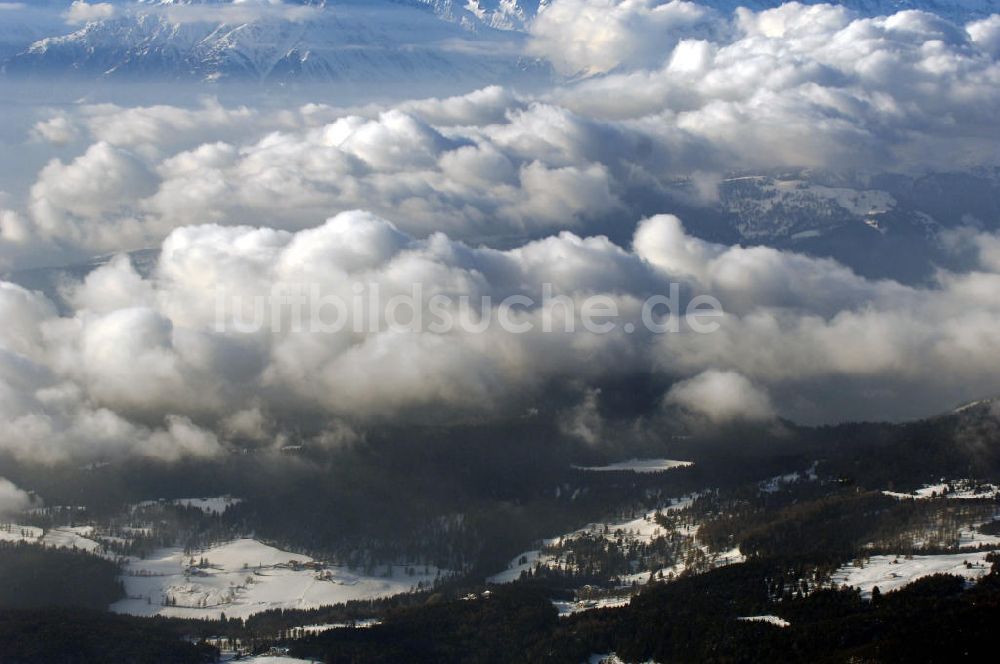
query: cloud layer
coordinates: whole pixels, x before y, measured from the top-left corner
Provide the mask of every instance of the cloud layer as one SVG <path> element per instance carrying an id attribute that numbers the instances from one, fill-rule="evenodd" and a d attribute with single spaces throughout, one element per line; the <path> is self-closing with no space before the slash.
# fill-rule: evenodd
<path id="1" fill-rule="evenodd" d="M 367 212 L 346 212 L 317 227 L 292 233 L 278 229 L 208 225 L 185 227 L 170 233 L 150 276 L 142 276 L 121 256 L 64 289 L 64 314 L 42 296 L 5 282 L 0 290 L 0 384 L 4 449 L 18 456 L 47 461 L 134 453 L 162 458 L 221 454 L 227 445 L 269 442 L 292 421 L 349 430 L 410 421 L 449 423 L 473 416 L 517 415 L 538 405 L 552 381 L 585 386 L 650 370 L 677 383 L 665 401 L 717 421 L 768 419 L 776 414 L 814 421 L 917 414 L 938 404 L 1000 391 L 993 360 L 1000 351 L 1000 274 L 994 253 L 1000 241 L 996 235 L 969 235 L 961 240 L 981 252 L 975 271 L 940 274 L 935 285 L 922 289 L 861 278 L 835 262 L 766 248 L 715 245 L 687 235 L 677 217 L 659 216 L 642 221 L 630 249 L 605 239 L 563 232 L 507 250 L 470 246 L 438 233 L 422 240 Z M 668 295 L 674 282 L 686 300 L 699 292 L 718 296 L 725 311 L 715 332 L 700 335 L 683 325 L 674 333 L 654 333 L 643 324 L 642 304 L 653 295 Z M 506 316 L 524 332 L 514 333 L 497 325 L 434 328 L 416 320 L 413 308 L 370 324 L 370 309 L 350 305 L 377 289 L 382 302 L 411 293 L 419 285 L 417 310 L 434 311 L 433 297 L 448 296 L 443 306 L 456 320 Z M 293 324 L 290 295 L 312 289 L 345 303 L 343 325 L 333 327 L 334 309 L 318 314 L 329 327 Z M 609 329 L 592 330 L 581 324 L 583 303 L 597 294 L 619 314 Z M 567 429 L 593 436 L 598 392 L 586 392 L 582 407 L 566 412 Z M 281 305 L 263 310 L 259 323 L 248 308 L 256 296 Z M 501 303 L 511 295 L 529 298 L 500 314 Z M 485 311 L 463 309 L 488 297 Z"/>
<path id="2" fill-rule="evenodd" d="M 721 15 L 693 4 L 637 0 L 553 0 L 532 27 L 532 51 L 573 79 L 531 95 L 496 85 L 455 97 L 346 108 L 317 104 L 251 108 L 206 100 L 196 106 L 85 104 L 50 110 L 38 118 L 24 146 L 52 154 L 27 189 L 0 195 L 0 269 L 60 264 L 98 253 L 153 247 L 158 258 L 145 270 L 119 255 L 51 299 L 9 282 L 0 283 L 0 448 L 21 458 L 50 462 L 131 454 L 164 458 L 221 455 L 230 445 L 273 444 L 293 420 L 324 440 L 342 439 L 371 426 L 428 420 L 441 423 L 526 412 L 557 382 L 577 397 L 559 416 L 566 432 L 596 443 L 601 437 L 599 384 L 612 377 L 648 372 L 675 384 L 663 402 L 716 422 L 784 416 L 807 422 L 923 415 L 954 402 L 1000 392 L 995 360 L 1000 354 L 1000 235 L 970 226 L 943 239 L 968 262 L 920 286 L 865 279 L 835 261 L 764 247 L 730 246 L 693 237 L 670 206 L 704 204 L 723 175 L 783 168 L 941 170 L 996 167 L 1000 148 L 1000 75 L 997 16 L 960 27 L 920 11 L 860 19 L 839 6 L 788 4 L 772 10 Z M 541 322 L 563 316 L 561 307 L 521 306 L 510 315 L 534 325 L 531 332 L 357 328 L 354 320 L 338 332 L 265 327 L 247 332 L 217 326 L 218 302 L 246 302 L 288 287 L 312 288 L 346 302 L 376 285 L 384 298 L 411 293 L 419 283 L 421 311 L 438 295 L 496 302 L 518 294 L 540 302 L 544 286 L 574 304 L 600 294 L 621 313 L 611 332 L 543 333 Z M 644 301 L 670 292 L 674 283 L 684 295 L 712 294 L 726 310 L 713 334 L 651 334 L 639 324 Z"/>
<path id="3" fill-rule="evenodd" d="M 68 257 L 155 245 L 175 228 L 193 223 L 260 224 L 291 230 L 307 228 L 340 211 L 363 208 L 395 220 L 407 232 L 421 237 L 441 229 L 456 238 L 487 241 L 539 237 L 559 228 L 604 232 L 656 212 L 679 197 L 678 181 L 691 202 L 710 200 L 723 174 L 806 168 L 841 170 L 945 171 L 997 166 L 1000 93 L 996 16 L 961 27 L 924 12 L 906 11 L 888 17 L 858 18 L 839 6 L 790 4 L 757 13 L 742 8 L 727 18 L 690 3 L 598 0 L 555 0 L 534 23 L 534 51 L 588 77 L 528 96 L 495 85 L 463 96 L 348 109 L 308 104 L 280 111 L 227 107 L 210 100 L 197 107 L 81 105 L 39 119 L 29 139 L 37 147 L 49 143 L 62 154 L 43 168 L 23 198 L 11 192 L 0 237 L 0 267 L 37 264 L 39 255 Z"/>
<path id="4" fill-rule="evenodd" d="M 20 489 L 7 479 L 0 477 L 0 518 L 13 517 L 35 505 L 35 500 L 26 492 Z"/>

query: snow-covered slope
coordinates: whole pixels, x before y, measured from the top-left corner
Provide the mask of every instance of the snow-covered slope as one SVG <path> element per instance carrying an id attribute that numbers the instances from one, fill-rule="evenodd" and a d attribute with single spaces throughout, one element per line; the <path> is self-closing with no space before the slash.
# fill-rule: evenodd
<path id="1" fill-rule="evenodd" d="M 54 9 L 45 3 L 19 4 L 0 1 L 0 61 L 25 49 L 32 43 L 45 37 L 67 33 L 71 30 Z"/>
<path id="2" fill-rule="evenodd" d="M 73 20 L 67 12 L 69 1 L 52 0 L 0 11 L 0 70 L 8 76 L 73 75 L 98 78 L 154 78 L 170 80 L 360 81 L 409 80 L 417 73 L 422 80 L 501 81 L 545 74 L 547 66 L 524 55 L 524 42 L 533 19 L 555 0 L 285 0 L 281 2 L 250 0 L 114 0 L 103 14 L 89 13 Z M 863 15 L 889 14 L 905 9 L 924 9 L 961 23 L 1000 12 L 1000 0 L 850 0 L 840 3 Z M 726 16 L 742 5 L 759 10 L 782 4 L 774 0 L 701 0 Z"/>
<path id="3" fill-rule="evenodd" d="M 379 568 L 378 573 L 367 575 L 361 571 L 319 563 L 307 556 L 284 551 L 245 537 L 189 555 L 177 547 L 159 550 L 146 560 L 129 559 L 123 578 L 127 597 L 111 606 L 114 612 L 138 615 L 161 615 L 198 618 L 217 618 L 222 612 L 231 617 L 243 617 L 271 609 L 307 609 L 354 600 L 382 597 L 408 592 L 420 586 L 431 587 L 440 572 L 434 567 L 397 565 Z"/>
<path id="4" fill-rule="evenodd" d="M 935 574 L 950 574 L 964 577 L 970 580 L 978 580 L 989 572 L 990 564 L 986 559 L 987 551 L 964 553 L 915 556 L 910 557 L 886 555 L 873 556 L 864 563 L 844 565 L 835 572 L 832 579 L 838 586 L 850 586 L 858 588 L 864 597 L 870 597 L 875 586 L 883 593 L 901 588 L 921 578 Z"/>
<path id="5" fill-rule="evenodd" d="M 454 11 L 443 3 L 428 4 L 418 0 L 343 0 L 327 3 L 292 5 L 162 2 L 123 6 L 107 19 L 91 21 L 71 33 L 37 40 L 24 50 L 4 60 L 3 73 L 13 77 L 72 74 L 98 78 L 126 79 L 130 78 L 209 81 L 230 80 L 290 81 L 303 79 L 325 81 L 408 81 L 418 72 L 420 80 L 506 80 L 545 71 L 545 66 L 521 58 L 523 33 L 492 28 L 491 24 L 516 27 L 522 24 L 501 17 L 519 15 L 516 7 L 498 7 L 479 18 L 468 10 Z"/>

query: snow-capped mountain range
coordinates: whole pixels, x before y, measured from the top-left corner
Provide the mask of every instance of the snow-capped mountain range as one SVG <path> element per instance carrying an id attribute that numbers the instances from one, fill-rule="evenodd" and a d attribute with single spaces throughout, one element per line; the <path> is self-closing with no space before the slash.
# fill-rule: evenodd
<path id="1" fill-rule="evenodd" d="M 119 79 L 136 77 L 172 80 L 328 80 L 365 81 L 385 79 L 404 80 L 419 71 L 423 79 L 509 78 L 538 68 L 536 64 L 520 57 L 524 35 L 513 28 L 522 28 L 527 15 L 517 2 L 502 0 L 489 9 L 473 1 L 458 11 L 450 1 L 394 0 L 350 0 L 334 2 L 261 3 L 182 0 L 149 0 L 145 2 L 108 5 L 102 15 L 94 14 L 71 32 L 32 40 L 12 49 L 10 38 L 36 36 L 25 30 L 9 35 L 2 71 L 8 76 L 67 75 Z"/>
<path id="2" fill-rule="evenodd" d="M 70 5 L 69 0 L 44 0 L 32 4 L 0 2 L 0 71 L 9 78 L 50 75 L 116 79 L 139 77 L 146 79 L 219 81 L 230 80 L 284 81 L 299 80 L 346 81 L 409 80 L 417 71 L 423 79 L 492 81 L 547 74 L 547 65 L 524 55 L 523 44 L 532 21 L 553 0 L 120 0 Z M 864 15 L 879 15 L 915 7 L 934 12 L 959 23 L 1000 11 L 998 0 L 853 0 L 841 3 Z M 761 10 L 781 3 L 773 0 L 706 0 L 702 3 L 728 14 L 740 5 Z"/>

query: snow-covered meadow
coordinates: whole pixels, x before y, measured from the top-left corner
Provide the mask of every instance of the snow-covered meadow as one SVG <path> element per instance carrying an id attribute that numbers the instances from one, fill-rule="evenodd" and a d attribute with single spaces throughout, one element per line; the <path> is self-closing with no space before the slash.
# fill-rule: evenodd
<path id="1" fill-rule="evenodd" d="M 186 555 L 182 549 L 175 547 L 162 549 L 146 560 L 130 559 L 126 566 L 124 578 L 127 598 L 111 605 L 114 612 L 145 616 L 158 615 L 193 618 L 243 617 L 273 609 L 309 609 L 351 601 L 385 597 L 432 585 L 441 572 L 434 567 L 394 565 L 381 567 L 371 575 L 342 566 L 328 566 L 307 556 L 288 552 L 252 539 L 244 538 Z"/>
<path id="2" fill-rule="evenodd" d="M 56 548 L 74 548 L 92 553 L 99 553 L 102 544 L 91 538 L 95 530 L 93 526 L 64 526 L 45 530 L 38 527 L 9 523 L 0 525 L 0 541 L 11 542 L 26 542 Z"/>
<path id="3" fill-rule="evenodd" d="M 913 556 L 909 557 L 886 555 L 872 556 L 859 566 L 847 564 L 839 568 L 831 577 L 831 581 L 839 586 L 851 586 L 859 589 L 864 597 L 871 597 L 872 589 L 877 586 L 882 593 L 899 589 L 921 578 L 935 574 L 948 574 L 961 576 L 971 581 L 975 581 L 989 573 L 991 566 L 986 560 L 987 551 L 963 553 Z"/>

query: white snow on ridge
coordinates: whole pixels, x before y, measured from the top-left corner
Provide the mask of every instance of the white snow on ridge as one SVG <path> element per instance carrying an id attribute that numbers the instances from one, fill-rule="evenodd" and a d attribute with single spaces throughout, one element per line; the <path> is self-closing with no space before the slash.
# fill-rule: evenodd
<path id="1" fill-rule="evenodd" d="M 690 506 L 697 494 L 692 494 L 673 500 L 670 505 L 659 510 L 653 510 L 637 518 L 621 521 L 592 523 L 582 528 L 560 536 L 546 539 L 541 542 L 543 547 L 555 546 L 585 536 L 602 536 L 615 540 L 620 533 L 627 540 L 649 542 L 658 537 L 666 535 L 667 531 L 655 520 L 656 514 L 682 510 Z M 558 566 L 559 562 L 554 557 L 539 550 L 531 550 L 524 552 L 512 560 L 507 569 L 486 579 L 488 583 L 508 583 L 516 581 L 522 572 L 532 569 L 538 564 L 545 566 Z"/>
<path id="2" fill-rule="evenodd" d="M 653 572 L 647 571 L 622 577 L 622 583 L 626 585 L 634 582 L 644 586 L 654 576 L 660 577 L 666 580 L 674 579 L 687 570 L 688 566 L 684 561 L 680 561 L 673 565 Z M 702 545 L 701 549 L 704 553 L 706 560 L 702 562 L 712 569 L 745 562 L 746 557 L 737 546 L 727 551 L 719 552 L 711 552 Z"/>
<path id="3" fill-rule="evenodd" d="M 771 624 L 780 627 L 788 627 L 791 623 L 784 619 L 774 615 L 769 614 L 767 615 L 750 616 L 738 617 L 736 620 L 748 622 L 762 622 Z"/>
<path id="4" fill-rule="evenodd" d="M 162 549 L 146 560 L 130 559 L 123 577 L 127 598 L 111 606 L 113 612 L 144 616 L 157 615 L 197 618 L 218 618 L 223 612 L 229 617 L 244 617 L 271 609 L 308 609 L 355 600 L 385 597 L 414 590 L 420 582 L 430 586 L 441 572 L 435 567 L 413 566 L 413 575 L 407 574 L 407 566 L 397 565 L 381 569 L 385 574 L 368 576 L 341 566 L 327 566 L 309 557 L 284 551 L 252 539 L 240 539 L 189 555 L 177 547 Z"/>
<path id="5" fill-rule="evenodd" d="M 907 493 L 885 490 L 882 494 L 899 499 L 926 499 L 937 498 L 960 499 L 992 499 L 1000 495 L 1000 487 L 991 483 L 980 483 L 965 479 L 959 479 L 924 485 L 912 493 Z"/>
<path id="6" fill-rule="evenodd" d="M 773 477 L 759 483 L 759 490 L 765 493 L 774 493 L 780 490 L 785 485 L 796 483 L 803 480 L 814 481 L 818 479 L 817 471 L 818 462 L 814 462 L 811 466 L 803 472 L 797 471 L 790 473 Z"/>
<path id="7" fill-rule="evenodd" d="M 555 562 L 554 556 L 544 554 L 538 550 L 531 550 L 523 553 L 512 561 L 506 570 L 487 578 L 487 583 L 501 584 L 514 582 L 518 580 L 522 573 L 534 569 L 536 565 L 547 566 Z"/>
<path id="8" fill-rule="evenodd" d="M 856 567 L 852 564 L 843 565 L 831 576 L 831 581 L 842 586 L 846 585 L 860 589 L 863 597 L 870 598 L 873 588 L 877 586 L 882 593 L 901 588 L 921 578 L 935 574 L 951 574 L 961 576 L 970 581 L 975 581 L 989 573 L 991 565 L 985 561 L 988 551 L 951 554 L 914 556 L 908 559 L 902 556 L 880 555 L 871 557 L 863 567 Z"/>
<path id="9" fill-rule="evenodd" d="M 596 599 L 585 599 L 573 601 L 552 601 L 552 603 L 557 609 L 560 617 L 564 617 L 577 613 L 594 609 L 609 608 L 620 608 L 628 605 L 631 600 L 631 595 L 619 595 Z"/>
<path id="10" fill-rule="evenodd" d="M 693 462 L 667 459 L 640 459 L 635 458 L 602 466 L 571 466 L 575 469 L 594 472 L 607 472 L 622 471 L 640 473 L 654 473 L 666 471 L 672 469 L 693 466 Z"/>
<path id="11" fill-rule="evenodd" d="M 613 541 L 621 541 L 627 543 L 648 543 L 659 537 L 666 536 L 673 532 L 692 539 L 693 546 L 700 551 L 696 560 L 692 565 L 697 565 L 700 569 L 713 568 L 744 562 L 745 558 L 738 547 L 722 552 L 712 552 L 706 546 L 697 544 L 698 525 L 683 525 L 672 531 L 660 525 L 656 520 L 657 514 L 683 510 L 692 504 L 698 494 L 692 494 L 674 500 L 669 506 L 626 521 L 598 522 L 564 535 L 542 541 L 542 547 L 560 546 L 581 537 L 603 537 Z M 532 570 L 537 566 L 561 569 L 572 567 L 565 559 L 540 550 L 531 550 L 523 553 L 510 563 L 507 569 L 488 578 L 487 583 L 510 583 L 519 579 L 522 572 Z M 580 599 L 570 602 L 556 602 L 561 616 L 594 608 L 605 608 L 623 606 L 630 601 L 630 593 L 598 599 Z M 645 584 L 654 576 L 668 580 L 675 578 L 690 567 L 685 561 L 678 561 L 675 565 L 658 570 L 642 571 L 621 577 L 621 589 L 630 589 L 633 583 Z"/>
<path id="12" fill-rule="evenodd" d="M 198 508 L 208 515 L 217 514 L 222 514 L 232 506 L 243 501 L 241 499 L 226 495 L 222 496 L 197 498 L 183 498 L 168 500 L 163 499 L 143 501 L 134 505 L 132 509 L 162 505 L 173 505 Z"/>
<path id="13" fill-rule="evenodd" d="M 610 653 L 608 654 L 593 654 L 590 656 L 585 664 L 624 664 L 626 663 L 614 653 Z M 641 664 L 658 664 L 653 660 L 649 660 Z"/>
<path id="14" fill-rule="evenodd" d="M 609 654 L 593 654 L 588 658 L 587 664 L 625 664 L 614 652 Z"/>
<path id="15" fill-rule="evenodd" d="M 221 497 L 176 499 L 174 504 L 190 507 L 194 507 L 200 509 L 207 514 L 223 514 L 230 506 L 243 502 L 238 498 L 233 498 L 229 496 L 219 496 Z"/>
<path id="16" fill-rule="evenodd" d="M 317 634 L 334 629 L 354 628 L 355 629 L 366 629 L 381 624 L 383 620 L 376 618 L 366 618 L 349 623 L 345 622 L 308 625 L 296 628 L 306 634 Z"/>

